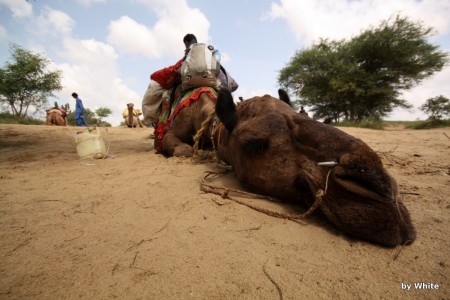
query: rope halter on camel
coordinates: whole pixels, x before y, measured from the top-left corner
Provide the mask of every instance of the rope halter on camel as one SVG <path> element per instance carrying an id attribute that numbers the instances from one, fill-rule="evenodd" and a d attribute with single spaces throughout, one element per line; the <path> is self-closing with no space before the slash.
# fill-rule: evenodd
<path id="1" fill-rule="evenodd" d="M 193 158 L 199 160 L 201 159 L 198 149 L 199 149 L 199 143 L 202 136 L 204 132 L 211 124 L 211 122 L 215 116 L 215 107 L 213 107 L 208 114 L 207 118 L 203 121 L 201 126 L 193 138 L 194 142 L 193 151 L 194 149 Z"/>

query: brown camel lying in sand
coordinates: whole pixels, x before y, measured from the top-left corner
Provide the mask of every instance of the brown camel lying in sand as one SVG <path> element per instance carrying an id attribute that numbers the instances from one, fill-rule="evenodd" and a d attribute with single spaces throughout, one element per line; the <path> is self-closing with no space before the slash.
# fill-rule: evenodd
<path id="1" fill-rule="evenodd" d="M 45 112 L 47 113 L 46 120 L 46 125 L 66 126 L 67 126 L 66 114 L 57 109 L 50 109 Z"/>
<path id="2" fill-rule="evenodd" d="M 134 109 L 134 104 L 132 103 L 128 103 L 127 106 L 127 114 L 124 113 L 124 117 L 126 126 L 131 127 L 129 128 L 134 128 L 138 127 L 138 126 L 142 128 L 143 126 L 140 119 L 139 120 L 139 115 L 142 114 L 141 112 Z"/>
<path id="3" fill-rule="evenodd" d="M 318 210 L 333 224 L 348 235 L 386 246 L 394 246 L 414 242 L 416 234 L 407 210 L 398 197 L 398 188 L 396 182 L 385 169 L 380 158 L 368 145 L 336 128 L 316 121 L 297 113 L 290 107 L 288 95 L 283 91 L 279 91 L 281 101 L 268 95 L 257 97 L 235 104 L 229 91 L 220 90 L 217 101 L 216 113 L 222 123 L 214 135 L 214 142 L 220 158 L 232 166 L 237 177 L 244 186 L 253 191 L 286 200 L 300 201 L 310 207 L 319 196 L 321 200 Z"/>

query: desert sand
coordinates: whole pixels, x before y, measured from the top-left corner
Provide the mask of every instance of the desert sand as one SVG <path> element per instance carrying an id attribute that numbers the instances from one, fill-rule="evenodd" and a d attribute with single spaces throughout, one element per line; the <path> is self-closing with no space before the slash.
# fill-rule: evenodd
<path id="1" fill-rule="evenodd" d="M 107 159 L 79 160 L 73 135 L 81 128 L 37 125 L 0 125 L 0 299 L 361 299 L 450 299 L 450 128 L 417 131 L 394 127 L 383 131 L 355 128 L 340 128 L 368 143 L 382 158 L 385 165 L 398 181 L 403 200 L 410 213 L 417 232 L 417 239 L 412 245 L 387 248 L 350 238 L 340 233 L 317 213 L 299 223 L 270 216 L 216 195 L 202 192 L 198 186 L 206 171 L 214 169 L 215 161 L 194 162 L 186 158 L 166 158 L 154 152 L 150 128 L 102 128 L 102 134 L 109 149 Z M 275 211 L 305 211 L 304 207 L 289 207 L 285 204 L 236 195 L 232 197 Z M 213 179 L 212 184 L 240 188 L 233 174 L 229 173 Z"/>

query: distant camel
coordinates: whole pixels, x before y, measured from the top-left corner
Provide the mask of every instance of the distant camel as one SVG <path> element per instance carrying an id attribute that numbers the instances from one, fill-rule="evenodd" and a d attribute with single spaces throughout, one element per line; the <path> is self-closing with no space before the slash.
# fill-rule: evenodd
<path id="1" fill-rule="evenodd" d="M 58 108 L 54 108 L 46 110 L 47 115 L 46 120 L 46 125 L 66 126 L 67 126 L 67 121 L 66 117 L 67 115 L 66 111 Z"/>
<path id="2" fill-rule="evenodd" d="M 125 123 L 128 127 L 133 128 L 137 127 L 138 126 L 142 128 L 143 126 L 139 118 L 139 115 L 143 114 L 142 113 L 140 110 L 134 109 L 134 104 L 132 103 L 128 103 L 127 105 L 127 109 L 124 111 L 123 116 L 125 119 Z"/>

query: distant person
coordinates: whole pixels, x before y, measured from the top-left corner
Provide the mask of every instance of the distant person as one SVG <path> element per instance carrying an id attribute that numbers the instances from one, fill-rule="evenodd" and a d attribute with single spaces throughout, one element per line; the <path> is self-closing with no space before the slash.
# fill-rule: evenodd
<path id="1" fill-rule="evenodd" d="M 84 126 L 88 127 L 89 126 L 87 122 L 85 120 L 84 111 L 84 107 L 81 99 L 79 98 L 77 93 L 72 93 L 72 97 L 76 100 L 76 104 L 74 116 L 75 120 L 76 120 L 77 126 Z"/>
<path id="2" fill-rule="evenodd" d="M 305 111 L 303 106 L 301 106 L 301 108 L 299 112 L 300 114 L 304 114 L 304 115 L 308 116 L 308 113 Z"/>
<path id="3" fill-rule="evenodd" d="M 324 124 L 331 125 L 333 120 L 333 118 L 331 117 L 325 117 L 325 119 L 323 121 Z"/>

